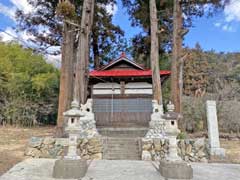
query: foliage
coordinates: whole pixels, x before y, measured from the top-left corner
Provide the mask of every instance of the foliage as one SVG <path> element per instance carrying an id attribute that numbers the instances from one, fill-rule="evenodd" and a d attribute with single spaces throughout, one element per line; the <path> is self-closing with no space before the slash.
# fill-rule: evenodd
<path id="1" fill-rule="evenodd" d="M 183 121 L 183 128 L 182 130 L 193 133 L 193 132 L 206 131 L 207 131 L 207 127 L 206 106 L 206 100 L 212 99 L 217 101 L 217 112 L 219 128 L 220 132 L 225 132 L 230 133 L 234 132 L 236 133 L 240 133 L 240 123 L 239 118 L 240 106 L 240 102 L 236 100 L 217 100 L 217 94 L 208 94 L 203 97 L 197 97 L 199 98 L 194 97 L 186 96 L 183 97 Z"/>
<path id="2" fill-rule="evenodd" d="M 206 99 L 204 98 L 188 97 L 184 96 L 183 99 L 183 118 L 181 126 L 182 127 L 184 131 L 190 132 L 194 133 L 193 132 L 203 131 L 202 130 L 206 129 L 206 118 L 205 103 Z"/>
<path id="3" fill-rule="evenodd" d="M 141 26 L 144 31 L 134 37 L 132 41 L 133 43 L 133 55 L 137 60 L 140 56 L 141 60 L 148 61 L 150 53 L 150 31 L 149 8 L 149 0 L 122 0 L 123 4 L 126 8 L 128 13 L 129 13 L 131 22 L 132 22 L 132 26 Z M 165 52 L 171 51 L 173 24 L 172 18 L 173 14 L 173 0 L 157 0 L 156 2 L 158 11 L 159 27 L 159 33 L 160 45 L 159 53 L 162 54 Z M 188 28 L 193 26 L 193 17 L 200 17 L 204 15 L 211 16 L 225 5 L 221 0 L 205 0 L 183 1 L 181 2 L 182 10 L 184 15 L 184 19 L 183 24 L 184 28 Z"/>
<path id="4" fill-rule="evenodd" d="M 184 77 L 183 81 L 184 85 L 184 89 L 183 91 L 185 95 L 190 96 L 196 96 L 196 90 L 200 89 L 203 93 L 202 96 L 206 93 L 214 94 L 215 100 L 240 100 L 239 75 L 240 70 L 239 66 L 240 62 L 240 53 L 217 53 L 213 51 L 205 51 L 207 52 L 202 51 L 199 45 L 197 43 L 196 48 L 192 49 L 187 49 L 190 55 L 189 55 L 184 64 Z"/>
<path id="5" fill-rule="evenodd" d="M 177 137 L 177 139 L 184 140 L 182 139 L 186 139 L 186 134 L 184 132 L 180 132 Z"/>
<path id="6" fill-rule="evenodd" d="M 185 95 L 189 95 L 202 96 L 206 91 L 209 82 L 208 77 L 208 68 L 209 68 L 207 56 L 204 54 L 199 44 L 197 43 L 195 48 L 190 50 L 186 50 L 190 53 L 189 54 L 188 58 L 185 60 L 184 64 L 183 77 L 184 81 L 183 92 Z"/>
<path id="7" fill-rule="evenodd" d="M 59 3 L 56 10 L 57 14 L 61 16 L 64 16 L 65 18 L 72 19 L 76 17 L 76 11 L 75 6 L 68 1 L 64 1 L 60 3 Z"/>
<path id="8" fill-rule="evenodd" d="M 59 76 L 59 71 L 51 65 L 46 63 L 42 56 L 34 54 L 32 50 L 27 49 L 23 49 L 20 45 L 14 43 L 6 44 L 1 42 L 0 45 L 0 105 L 0 124 L 4 123 L 11 124 L 29 126 L 33 125 L 37 123 L 42 123 L 46 121 L 49 123 L 55 123 L 56 109 L 58 92 Z"/>
<path id="9" fill-rule="evenodd" d="M 217 53 L 213 51 L 202 51 L 198 44 L 198 48 L 188 49 L 190 55 L 185 64 L 184 79 L 184 95 L 188 95 L 183 97 L 183 115 L 184 117 L 183 126 L 187 131 L 194 132 L 204 130 L 206 130 L 206 119 L 205 104 L 206 100 L 213 100 L 217 101 L 219 127 L 221 131 L 230 132 L 240 132 L 239 111 L 240 104 L 240 96 L 239 77 L 240 53 Z M 196 97 L 195 90 L 199 87 L 205 89 L 205 93 L 200 96 Z M 200 79 L 202 83 L 198 83 L 195 78 Z"/>
<path id="10" fill-rule="evenodd" d="M 39 1 L 31 0 L 27 0 L 36 10 L 29 13 L 25 13 L 19 10 L 16 14 L 17 24 L 18 30 L 25 30 L 34 37 L 30 40 L 35 43 L 38 51 L 49 53 L 57 54 L 61 53 L 57 50 L 53 52 L 50 51 L 52 46 L 60 46 L 62 42 L 63 17 L 67 17 L 68 20 L 77 24 L 81 23 L 82 0 L 70 1 L 63 1 L 58 5 L 59 0 L 43 0 Z M 109 54 L 112 54 L 112 46 L 124 47 L 121 42 L 123 38 L 124 32 L 120 27 L 112 23 L 112 15 L 107 12 L 105 5 L 115 3 L 115 0 L 96 0 L 95 5 L 94 21 L 93 26 L 91 44 L 92 59 L 96 60 L 104 58 L 109 60 Z M 72 2 L 73 4 L 69 3 Z"/>

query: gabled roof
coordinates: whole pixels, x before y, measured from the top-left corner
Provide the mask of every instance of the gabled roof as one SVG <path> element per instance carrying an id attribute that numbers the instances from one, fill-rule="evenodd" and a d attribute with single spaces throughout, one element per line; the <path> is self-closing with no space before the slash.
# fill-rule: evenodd
<path id="1" fill-rule="evenodd" d="M 130 64 L 137 69 L 141 70 L 145 70 L 144 69 L 142 66 L 135 62 L 127 58 L 125 53 L 122 53 L 120 57 L 116 60 L 113 61 L 101 68 L 98 70 L 102 70 L 100 71 L 105 70 L 110 69 L 110 68 L 119 63 L 122 61 Z"/>
<path id="2" fill-rule="evenodd" d="M 152 76 L 152 71 L 148 69 L 143 68 L 142 66 L 131 60 L 127 58 L 125 53 L 122 53 L 122 54 L 117 60 L 113 61 L 105 66 L 97 70 L 94 70 L 90 72 L 90 77 L 131 77 L 144 77 L 148 78 Z M 133 68 L 127 69 L 121 69 L 115 68 L 114 70 L 114 66 L 117 66 L 118 63 L 123 63 L 121 62 L 130 64 Z M 159 72 L 161 76 L 169 76 L 171 73 L 171 71 L 166 70 L 162 70 Z"/>

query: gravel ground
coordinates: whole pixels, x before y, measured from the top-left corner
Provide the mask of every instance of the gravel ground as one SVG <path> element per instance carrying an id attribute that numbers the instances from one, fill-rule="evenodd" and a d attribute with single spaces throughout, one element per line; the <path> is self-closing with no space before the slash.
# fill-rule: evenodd
<path id="1" fill-rule="evenodd" d="M 92 161 L 92 162 L 85 177 L 81 180 L 164 180 L 151 164 L 151 162 L 143 161 L 127 161 L 123 160 L 121 161 L 113 160 L 115 161 L 105 160 L 100 160 L 98 161 Z M 55 180 L 51 176 L 55 160 L 47 159 L 28 159 L 20 163 L 15 166 L 2 176 L 1 175 L 0 180 Z M 211 164 L 197 163 L 193 163 L 192 165 L 194 173 L 194 177 L 193 180 L 240 180 L 240 164 Z"/>

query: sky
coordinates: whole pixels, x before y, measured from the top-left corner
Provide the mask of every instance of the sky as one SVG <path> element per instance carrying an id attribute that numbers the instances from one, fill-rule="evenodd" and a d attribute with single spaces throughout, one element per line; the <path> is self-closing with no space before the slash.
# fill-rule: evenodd
<path id="1" fill-rule="evenodd" d="M 240 52 L 240 0 L 230 0 L 230 3 L 226 6 L 224 10 L 220 12 L 212 18 L 203 17 L 201 18 L 197 18 L 193 20 L 193 26 L 185 37 L 184 42 L 184 47 L 194 47 L 197 42 L 201 45 L 202 49 L 207 50 L 214 50 L 218 52 Z M 3 41 L 9 41 L 16 37 L 22 41 L 20 43 L 26 42 L 29 46 L 33 45 L 27 41 L 30 36 L 25 32 L 21 32 L 17 33 L 13 30 L 16 25 L 14 16 L 16 9 L 20 9 L 26 12 L 30 12 L 35 10 L 27 3 L 27 0 L 0 0 L 0 35 Z M 117 4 L 113 6 L 114 8 L 110 5 L 106 7 L 109 13 L 113 14 L 113 23 L 120 26 L 125 32 L 125 37 L 130 40 L 135 35 L 142 31 L 140 27 L 131 27 L 131 23 L 128 16 L 125 8 L 121 5 L 121 0 L 117 0 Z M 61 56 L 55 57 L 49 56 L 48 59 L 59 59 Z"/>

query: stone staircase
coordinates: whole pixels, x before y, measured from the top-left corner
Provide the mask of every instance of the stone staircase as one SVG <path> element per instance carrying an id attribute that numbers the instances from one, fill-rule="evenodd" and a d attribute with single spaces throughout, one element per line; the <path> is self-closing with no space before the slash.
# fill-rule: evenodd
<path id="1" fill-rule="evenodd" d="M 99 133 L 102 135 L 103 139 L 103 159 L 114 160 L 140 160 L 141 158 L 141 137 L 144 137 L 148 129 L 147 127 L 140 127 L 122 128 L 110 127 L 107 127 L 103 128 L 98 128 Z"/>
<path id="2" fill-rule="evenodd" d="M 140 160 L 141 158 L 141 143 L 140 138 L 136 138 L 132 137 L 128 138 L 129 137 L 103 137 L 103 159 L 112 160 Z"/>
<path id="3" fill-rule="evenodd" d="M 144 127 L 140 127 L 124 128 L 114 128 L 109 127 L 105 128 L 98 128 L 98 132 L 103 136 L 110 137 L 122 137 L 131 138 L 144 137 L 148 130 L 148 128 Z"/>

